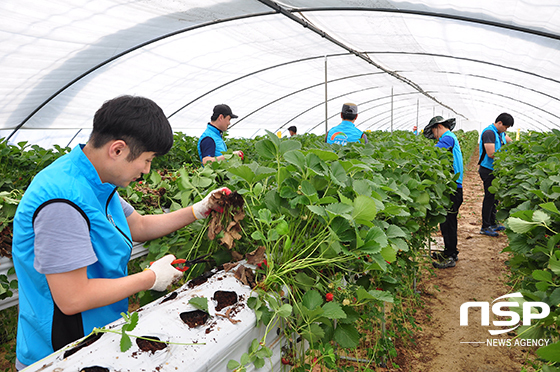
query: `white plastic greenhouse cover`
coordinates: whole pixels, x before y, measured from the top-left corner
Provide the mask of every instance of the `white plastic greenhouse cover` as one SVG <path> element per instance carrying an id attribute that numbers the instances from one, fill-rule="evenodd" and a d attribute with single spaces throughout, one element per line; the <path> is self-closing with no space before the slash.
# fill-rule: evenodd
<path id="1" fill-rule="evenodd" d="M 238 116 L 229 131 L 231 137 L 252 137 L 265 134 L 265 129 L 285 135 L 290 124 L 298 126 L 298 133 L 325 134 L 325 123 L 330 127 L 339 123 L 342 103 L 353 102 L 359 105 L 358 127 L 363 130 L 412 130 L 413 125 L 423 128 L 432 116 L 457 117 L 459 129 L 478 129 L 493 122 L 500 112 L 509 112 L 515 117 L 515 128 L 544 131 L 560 126 L 560 4 L 558 0 L 419 0 L 400 1 L 378 0 L 125 0 L 1 0 L 0 5 L 0 137 L 9 137 L 11 143 L 27 140 L 45 147 L 55 144 L 73 146 L 88 139 L 94 113 L 105 100 L 124 94 L 139 95 L 151 98 L 163 108 L 175 131 L 198 137 L 209 120 L 214 104 L 227 103 Z"/>

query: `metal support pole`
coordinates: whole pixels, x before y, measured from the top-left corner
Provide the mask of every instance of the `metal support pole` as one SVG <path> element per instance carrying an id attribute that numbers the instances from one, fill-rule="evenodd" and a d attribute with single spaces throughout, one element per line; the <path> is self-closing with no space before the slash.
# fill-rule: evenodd
<path id="1" fill-rule="evenodd" d="M 417 99 L 417 111 L 416 124 L 417 130 L 419 133 L 419 99 Z"/>
<path id="2" fill-rule="evenodd" d="M 386 303 L 384 300 L 383 304 L 382 313 L 382 318 L 381 326 L 382 336 L 384 340 L 386 336 Z M 381 356 L 381 365 L 384 367 L 386 367 L 386 362 L 387 362 L 384 356 Z"/>
<path id="3" fill-rule="evenodd" d="M 391 133 L 393 133 L 393 117 L 394 119 L 393 110 L 393 86 L 391 89 Z"/>
<path id="4" fill-rule="evenodd" d="M 327 82 L 328 82 L 327 73 L 327 57 L 325 54 L 325 66 L 324 70 L 325 74 L 325 136 L 328 132 L 328 106 L 327 108 L 328 101 Z"/>

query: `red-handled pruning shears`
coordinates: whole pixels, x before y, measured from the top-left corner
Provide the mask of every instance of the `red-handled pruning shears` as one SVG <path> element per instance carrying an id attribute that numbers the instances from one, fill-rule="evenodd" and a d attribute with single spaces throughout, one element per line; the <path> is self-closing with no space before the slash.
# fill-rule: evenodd
<path id="1" fill-rule="evenodd" d="M 176 259 L 170 263 L 175 266 L 176 269 L 182 272 L 186 272 L 189 268 L 195 264 L 205 262 L 209 262 L 210 260 L 206 258 L 211 254 L 209 253 L 206 254 L 198 257 L 192 260 L 180 259 Z"/>

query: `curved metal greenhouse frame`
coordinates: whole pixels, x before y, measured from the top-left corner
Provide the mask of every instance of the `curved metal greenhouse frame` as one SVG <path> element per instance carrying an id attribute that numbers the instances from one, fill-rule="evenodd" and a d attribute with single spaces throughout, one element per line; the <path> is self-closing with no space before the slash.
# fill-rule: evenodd
<path id="1" fill-rule="evenodd" d="M 422 128 L 434 114 L 458 118 L 458 128 L 469 130 L 489 125 L 501 111 L 513 113 L 517 129 L 545 131 L 559 127 L 560 111 L 560 5 L 544 0 L 449 1 L 329 0 L 198 0 L 184 1 L 152 0 L 53 0 L 45 4 L 31 0 L 6 0 L 0 3 L 0 68 L 1 80 L 0 136 L 15 142 L 24 140 L 47 147 L 56 144 L 72 146 L 88 139 L 94 112 L 106 100 L 122 94 L 144 95 L 156 101 L 168 116 L 174 130 L 198 137 L 208 121 L 214 105 L 227 102 L 238 116 L 229 131 L 231 137 L 254 137 L 268 130 L 285 134 L 289 125 L 296 125 L 299 133 L 323 134 L 328 127 L 338 124 L 340 107 L 345 101 L 359 104 L 358 127 L 365 130 L 411 130 L 415 124 Z"/>

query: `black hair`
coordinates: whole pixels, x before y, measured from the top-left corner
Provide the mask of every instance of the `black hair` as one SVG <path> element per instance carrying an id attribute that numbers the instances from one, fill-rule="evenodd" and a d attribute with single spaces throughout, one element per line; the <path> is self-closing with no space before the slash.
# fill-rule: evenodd
<path id="1" fill-rule="evenodd" d="M 451 127 L 454 126 L 455 122 L 455 119 L 448 119 L 443 122 L 439 124 L 443 125 L 446 128 L 450 130 L 451 130 Z"/>
<path id="2" fill-rule="evenodd" d="M 507 113 L 502 113 L 496 118 L 495 123 L 500 122 L 502 122 L 502 124 L 508 127 L 512 127 L 514 123 L 514 119 L 513 119 L 512 115 L 511 115 Z"/>
<path id="3" fill-rule="evenodd" d="M 99 108 L 95 114 L 93 122 L 93 129 L 89 140 L 94 148 L 100 148 L 110 141 L 115 140 L 124 140 L 131 151 L 126 160 L 133 161 L 145 152 L 154 152 L 158 155 L 164 155 L 171 149 L 173 142 L 173 132 L 168 120 L 162 110 L 154 101 L 143 97 L 124 95 L 107 101 Z"/>
<path id="4" fill-rule="evenodd" d="M 297 133 L 297 129 L 296 126 L 291 126 L 288 128 L 288 132 L 289 131 L 296 133 Z"/>
<path id="5" fill-rule="evenodd" d="M 220 115 L 224 115 L 221 113 L 213 113 L 213 115 L 211 117 L 211 122 L 213 122 L 217 120 Z M 225 116 L 224 117 L 225 119 Z"/>
<path id="6" fill-rule="evenodd" d="M 357 115 L 358 114 L 342 113 L 341 112 L 341 116 L 343 120 L 354 121 L 356 119 Z"/>

